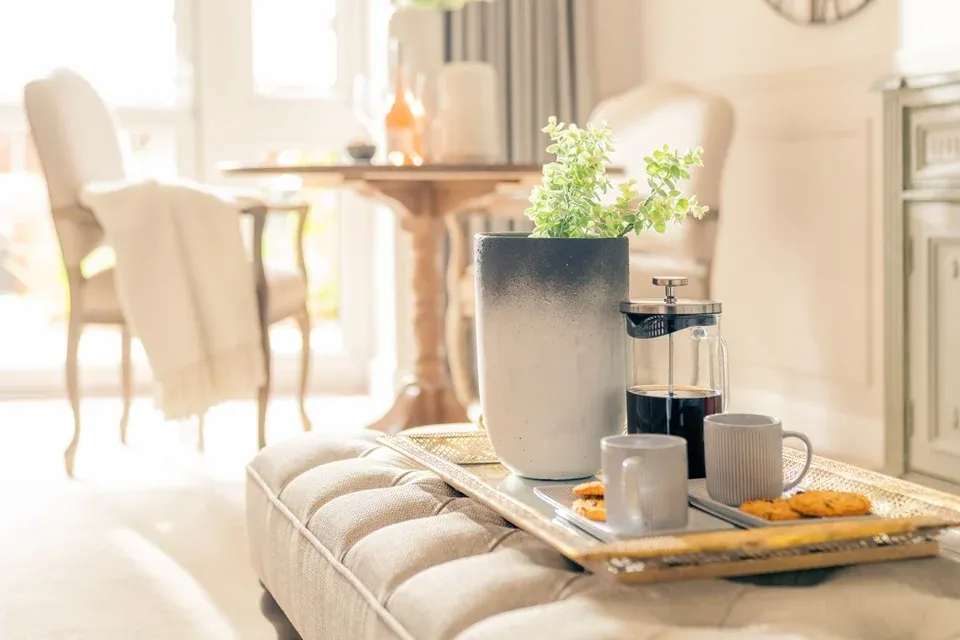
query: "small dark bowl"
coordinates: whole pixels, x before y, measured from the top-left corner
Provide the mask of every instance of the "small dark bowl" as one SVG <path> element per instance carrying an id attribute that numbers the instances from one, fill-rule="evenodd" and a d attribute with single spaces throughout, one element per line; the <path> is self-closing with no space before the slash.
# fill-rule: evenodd
<path id="1" fill-rule="evenodd" d="M 350 145 L 346 147 L 346 149 L 351 158 L 358 162 L 369 162 L 374 158 L 377 149 L 375 145 L 369 144 L 359 144 L 357 145 Z"/>

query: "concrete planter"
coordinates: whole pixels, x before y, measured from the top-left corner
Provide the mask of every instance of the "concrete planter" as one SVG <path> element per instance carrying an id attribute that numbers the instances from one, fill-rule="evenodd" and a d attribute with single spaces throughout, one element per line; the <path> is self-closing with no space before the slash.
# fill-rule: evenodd
<path id="1" fill-rule="evenodd" d="M 600 470 L 600 439 L 623 431 L 625 422 L 625 384 L 626 368 L 625 337 L 618 303 L 628 295 L 628 239 L 565 239 L 531 238 L 524 234 L 479 234 L 476 239 L 476 313 L 480 394 L 484 421 L 494 450 L 504 465 L 519 475 L 531 478 L 556 480 L 586 477 Z"/>

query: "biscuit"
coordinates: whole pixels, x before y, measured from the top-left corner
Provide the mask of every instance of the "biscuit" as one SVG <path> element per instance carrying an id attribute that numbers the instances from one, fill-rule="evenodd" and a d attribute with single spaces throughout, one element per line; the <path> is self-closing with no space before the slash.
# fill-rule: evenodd
<path id="1" fill-rule="evenodd" d="M 602 522 L 606 520 L 605 503 L 603 499 L 587 498 L 580 498 L 573 502 L 573 510 L 578 514 L 585 517 L 590 520 Z"/>
<path id="2" fill-rule="evenodd" d="M 587 497 L 600 498 L 604 497 L 604 484 L 600 481 L 592 481 L 576 485 L 572 490 L 575 495 L 582 497 Z"/>
<path id="3" fill-rule="evenodd" d="M 872 507 L 869 499 L 861 495 L 854 493 L 831 491 L 808 491 L 803 493 L 799 493 L 789 498 L 790 507 L 803 515 L 815 517 L 835 517 L 868 515 Z"/>
<path id="4" fill-rule="evenodd" d="M 788 501 L 781 498 L 777 498 L 773 500 L 759 500 L 747 501 L 740 505 L 740 510 L 753 516 L 757 517 L 770 521 L 776 521 L 795 520 L 804 517 L 790 506 Z"/>

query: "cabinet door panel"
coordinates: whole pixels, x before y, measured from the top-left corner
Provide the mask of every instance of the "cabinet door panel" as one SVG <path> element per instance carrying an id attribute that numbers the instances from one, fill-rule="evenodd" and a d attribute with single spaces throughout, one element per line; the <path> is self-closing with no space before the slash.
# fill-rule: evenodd
<path id="1" fill-rule="evenodd" d="M 935 420 L 933 442 L 936 449 L 942 452 L 960 456 L 960 238 L 939 238 L 932 240 L 931 273 L 933 277 L 930 287 L 932 294 L 931 317 L 934 340 L 932 344 L 936 375 Z"/>
<path id="2" fill-rule="evenodd" d="M 912 470 L 939 477 L 954 482 L 960 482 L 960 206 L 946 203 L 914 203 L 908 207 L 909 241 L 913 255 L 908 277 L 907 310 L 909 381 L 908 397 L 913 426 L 909 442 L 909 465 Z"/>

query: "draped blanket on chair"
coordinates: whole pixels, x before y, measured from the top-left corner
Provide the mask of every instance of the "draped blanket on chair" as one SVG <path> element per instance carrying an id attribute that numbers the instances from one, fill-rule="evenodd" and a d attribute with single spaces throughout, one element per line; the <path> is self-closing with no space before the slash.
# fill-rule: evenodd
<path id="1" fill-rule="evenodd" d="M 244 251 L 239 224 L 240 206 L 190 182 L 163 183 L 150 181 L 135 183 L 99 183 L 87 185 L 80 198 L 100 222 L 116 255 L 116 284 L 119 301 L 134 334 L 140 339 L 153 371 L 159 405 L 168 420 L 195 415 L 224 400 L 254 397 L 265 377 L 253 271 Z"/>

